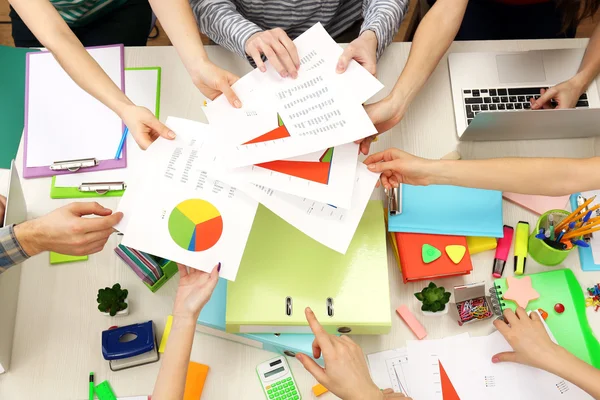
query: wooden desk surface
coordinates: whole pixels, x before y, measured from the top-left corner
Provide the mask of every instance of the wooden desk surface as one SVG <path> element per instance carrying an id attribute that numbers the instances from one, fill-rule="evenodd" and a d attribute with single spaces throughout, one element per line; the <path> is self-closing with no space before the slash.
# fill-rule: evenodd
<path id="1" fill-rule="evenodd" d="M 175 277 L 155 294 L 151 293 L 112 251 L 120 239 L 115 234 L 101 253 L 90 256 L 89 262 L 50 266 L 47 253 L 31 259 L 24 263 L 12 362 L 9 372 L 0 376 L 0 400 L 46 399 L 69 400 L 87 399 L 88 393 L 87 377 L 90 371 L 95 371 L 97 383 L 107 378 L 118 396 L 151 395 L 159 367 L 158 363 L 112 373 L 101 354 L 100 332 L 111 325 L 132 323 L 152 319 L 160 336 L 172 308 L 177 282 Z M 456 149 L 457 144 L 447 62 L 443 59 L 424 89 L 412 104 L 402 122 L 390 132 L 385 133 L 373 147 L 373 151 L 395 146 L 424 157 L 438 158 Z M 264 399 L 255 372 L 256 365 L 274 355 L 265 351 L 197 333 L 195 339 L 191 360 L 209 365 L 211 369 L 202 399 Z M 171 115 L 206 122 L 201 109 L 204 97 L 193 85 L 174 49 L 169 47 L 126 48 L 126 67 L 162 66 L 161 121 Z M 594 155 L 594 138 L 574 141 L 545 141 L 522 143 L 459 145 L 460 151 L 473 157 L 508 155 L 546 155 L 582 157 Z M 471 42 L 455 43 L 450 51 L 506 51 L 585 46 L 588 40 L 576 39 L 560 41 Z M 96 310 L 96 289 L 118 282 L 130 291 L 131 314 L 119 320 L 103 316 Z M 381 98 L 391 89 L 406 61 L 410 47 L 410 43 L 394 43 L 388 48 L 378 67 L 378 77 L 387 86 L 375 99 Z M 49 199 L 50 179 L 24 180 L 24 187 L 31 218 L 42 215 L 70 201 Z M 404 323 L 394 313 L 392 333 L 384 336 L 354 337 L 367 353 L 405 346 L 405 340 L 415 338 Z M 403 285 L 393 253 L 388 248 L 391 312 L 402 303 L 415 308 L 414 292 L 420 290 L 422 283 Z M 468 331 L 474 336 L 492 333 L 491 321 L 460 328 L 448 315 L 439 319 L 422 319 L 430 338 L 439 338 Z M 464 282 L 491 281 L 492 251 L 472 256 L 474 270 L 471 276 L 441 280 L 447 288 Z M 207 47 L 211 59 L 224 68 L 241 75 L 251 70 L 246 62 L 221 48 Z M 294 360 L 289 361 L 305 399 L 313 398 L 311 387 L 317 382 Z M 535 222 L 536 216 L 505 201 L 504 222 L 514 226 L 520 220 Z M 582 273 L 577 255 L 574 251 L 563 264 L 572 268 L 583 286 L 600 281 L 600 273 Z M 600 316 L 588 308 L 588 317 L 596 333 L 600 336 Z M 108 198 L 98 200 L 107 207 L 116 208 L 119 199 Z M 547 270 L 528 259 L 528 273 Z M 382 199 L 382 191 L 374 190 L 373 199 Z M 319 399 L 333 399 L 334 395 L 326 394 Z M 18 165 L 22 165 L 22 148 L 18 158 Z M 6 171 L 0 171 L 0 177 L 6 178 Z"/>

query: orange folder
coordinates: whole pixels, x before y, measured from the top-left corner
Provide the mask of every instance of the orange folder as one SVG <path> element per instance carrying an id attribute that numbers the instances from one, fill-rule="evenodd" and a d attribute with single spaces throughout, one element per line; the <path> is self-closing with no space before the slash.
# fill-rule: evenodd
<path id="1" fill-rule="evenodd" d="M 432 280 L 440 278 L 463 275 L 469 274 L 473 269 L 470 256 L 468 251 L 466 237 L 460 236 L 407 233 L 395 232 L 403 279 L 404 283 L 422 280 Z M 457 265 L 450 258 L 446 252 L 446 246 L 455 245 L 464 246 L 466 250 L 463 257 Z M 441 256 L 437 259 L 429 263 L 424 262 L 422 256 L 422 249 L 425 244 L 435 247 L 441 252 Z"/>
<path id="2" fill-rule="evenodd" d="M 189 362 L 188 369 L 186 379 L 185 390 L 183 400 L 198 400 L 200 399 L 207 376 L 209 370 L 209 366 L 194 362 Z"/>

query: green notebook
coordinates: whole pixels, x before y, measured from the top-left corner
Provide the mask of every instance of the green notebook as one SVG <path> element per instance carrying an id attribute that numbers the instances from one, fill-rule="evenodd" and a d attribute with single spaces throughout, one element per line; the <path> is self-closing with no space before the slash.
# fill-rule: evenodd
<path id="1" fill-rule="evenodd" d="M 40 50 L 26 49 L 0 46 L 0 152 L 0 168 L 5 169 L 10 169 L 11 160 L 15 159 L 17 154 L 24 127 L 25 84 L 26 74 L 26 53 Z"/>
<path id="2" fill-rule="evenodd" d="M 305 316 L 305 308 L 310 307 L 326 330 L 331 333 L 374 334 L 387 334 L 391 327 L 391 317 L 385 223 L 381 201 L 369 201 L 346 255 L 334 251 L 302 233 L 263 206 L 258 209 L 236 279 L 227 284 L 226 331 L 234 333 L 310 333 Z"/>
<path id="3" fill-rule="evenodd" d="M 129 87 L 126 79 L 125 86 L 125 91 L 129 98 L 136 104 L 145 106 L 159 118 L 160 116 L 160 102 L 161 80 L 161 67 L 141 67 L 139 68 L 125 68 L 126 71 L 140 71 L 140 74 L 144 74 L 141 71 L 154 71 L 156 78 L 156 93 L 155 98 L 149 99 L 148 89 L 143 85 L 134 85 L 130 82 Z M 111 191 L 101 194 L 94 192 L 81 192 L 78 187 L 56 187 L 56 175 L 52 179 L 50 197 L 54 199 L 73 198 L 117 197 L 122 197 L 125 190 Z M 141 77 L 139 83 L 146 83 L 145 77 Z M 128 161 L 132 158 L 128 155 Z"/>
<path id="4" fill-rule="evenodd" d="M 533 288 L 539 293 L 540 297 L 529 302 L 527 306 L 527 311 L 542 309 L 549 314 L 546 323 L 559 344 L 578 357 L 597 368 L 600 368 L 600 345 L 595 337 L 586 317 L 585 299 L 582 288 L 573 273 L 570 269 L 559 269 L 530 275 Z M 492 302 L 500 305 L 500 311 L 506 308 L 516 309 L 515 302 L 503 299 L 502 295 L 507 289 L 507 280 L 503 278 L 494 281 L 495 289 L 489 290 L 492 294 Z M 558 302 L 564 305 L 565 311 L 561 314 L 554 311 L 554 307 Z"/>
<path id="5" fill-rule="evenodd" d="M 88 260 L 88 256 L 75 256 L 60 254 L 61 253 L 50 252 L 50 264 L 54 265 L 55 264 L 67 263 L 81 261 L 86 261 Z"/>

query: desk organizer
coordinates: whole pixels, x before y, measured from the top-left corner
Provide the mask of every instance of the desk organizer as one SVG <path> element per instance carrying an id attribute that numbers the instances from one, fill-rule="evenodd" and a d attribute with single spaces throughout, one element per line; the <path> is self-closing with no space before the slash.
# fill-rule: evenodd
<path id="1" fill-rule="evenodd" d="M 122 259 L 153 293 L 159 289 L 172 277 L 179 271 L 176 263 L 156 256 L 141 252 L 123 245 L 119 245 L 115 250 L 118 256 Z"/>

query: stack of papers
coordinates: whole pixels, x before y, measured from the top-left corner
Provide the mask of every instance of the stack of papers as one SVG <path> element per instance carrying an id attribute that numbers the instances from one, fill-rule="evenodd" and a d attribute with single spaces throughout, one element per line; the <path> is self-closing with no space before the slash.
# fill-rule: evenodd
<path id="1" fill-rule="evenodd" d="M 416 399 L 431 400 L 441 400 L 453 398 L 452 394 L 456 393 L 461 400 L 503 400 L 507 398 L 520 399 L 593 399 L 589 395 L 573 384 L 548 372 L 524 365 L 512 363 L 492 363 L 491 359 L 495 354 L 513 350 L 498 330 L 497 331 L 487 336 L 471 338 L 468 333 L 437 340 L 407 341 L 407 347 L 368 355 L 369 368 L 375 384 L 383 389 L 388 388 Z M 546 324 L 547 332 L 552 336 Z"/>
<path id="2" fill-rule="evenodd" d="M 377 132 L 361 104 L 380 90 L 383 85 L 354 61 L 343 75 L 335 72 L 337 60 L 342 50 L 318 23 L 295 40 L 301 62 L 298 79 L 282 78 L 270 67 L 265 74 L 256 69 L 240 79 L 233 87 L 243 104 L 243 109 L 234 109 L 222 95 L 204 109 L 210 124 L 169 117 L 165 123 L 178 135 L 174 141 L 158 139 L 129 170 L 128 186 L 119 207 L 125 216 L 117 228 L 124 234 L 123 245 L 206 271 L 221 261 L 221 277 L 231 280 L 235 279 L 257 208 L 260 203 L 310 237 L 343 254 L 347 251 L 378 177 L 358 161 L 358 146 L 354 141 Z"/>

